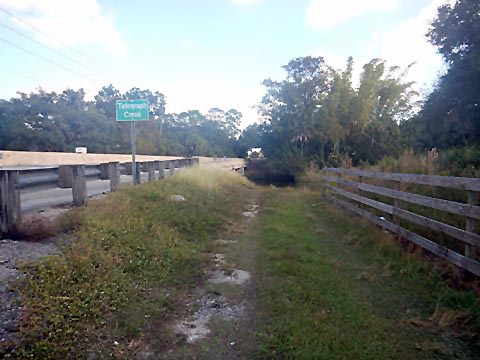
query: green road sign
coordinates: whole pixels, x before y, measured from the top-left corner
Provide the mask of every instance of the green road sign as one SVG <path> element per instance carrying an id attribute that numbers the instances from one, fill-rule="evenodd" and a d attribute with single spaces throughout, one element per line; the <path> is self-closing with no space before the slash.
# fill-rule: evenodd
<path id="1" fill-rule="evenodd" d="M 149 121 L 149 105 L 148 100 L 140 99 L 135 100 L 116 100 L 116 121 Z"/>

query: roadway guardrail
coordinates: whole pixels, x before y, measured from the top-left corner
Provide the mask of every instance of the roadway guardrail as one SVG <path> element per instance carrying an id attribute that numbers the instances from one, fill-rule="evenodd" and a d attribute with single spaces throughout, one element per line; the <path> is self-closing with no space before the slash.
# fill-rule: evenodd
<path id="1" fill-rule="evenodd" d="M 132 174 L 131 163 L 110 162 L 91 165 L 63 165 L 47 167 L 34 167 L 26 169 L 0 169 L 0 235 L 6 235 L 14 233 L 21 225 L 21 210 L 20 191 L 26 189 L 30 191 L 37 191 L 55 188 L 71 188 L 73 206 L 83 206 L 87 200 L 87 182 L 94 180 L 110 180 L 110 190 L 115 191 L 120 187 L 120 175 L 127 175 L 136 176 L 137 184 L 141 183 L 141 172 L 148 173 L 148 181 L 159 180 L 165 178 L 165 169 L 169 169 L 169 174 L 173 174 L 176 168 L 182 168 L 200 164 L 198 158 L 182 158 L 172 160 L 137 162 L 136 174 Z"/>

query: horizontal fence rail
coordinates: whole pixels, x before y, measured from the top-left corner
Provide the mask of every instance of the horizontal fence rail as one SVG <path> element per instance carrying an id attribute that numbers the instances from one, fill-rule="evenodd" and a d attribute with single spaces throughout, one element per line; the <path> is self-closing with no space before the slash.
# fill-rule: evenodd
<path id="1" fill-rule="evenodd" d="M 442 176 L 376 172 L 351 169 L 331 168 L 324 168 L 322 177 L 325 183 L 325 196 L 327 200 L 362 217 L 387 230 L 480 277 L 480 264 L 477 259 L 480 247 L 480 236 L 477 232 L 477 220 L 480 220 L 480 209 L 478 203 L 480 188 L 480 179 Z M 404 183 L 467 190 L 468 203 L 464 203 L 417 194 L 401 190 Z M 463 243 L 466 251 L 462 254 L 423 236 L 400 226 L 400 219 L 405 221 L 445 235 Z M 465 230 L 456 227 L 403 208 L 408 203 L 460 216 L 465 222 Z M 366 183 L 365 179 L 372 179 L 393 182 L 394 188 L 390 188 Z M 379 195 L 393 200 L 393 205 L 369 198 L 368 194 Z M 373 212 L 368 208 L 390 215 L 391 221 Z M 341 176 L 349 176 L 348 180 Z M 352 181 L 356 177 L 358 181 Z"/>
<path id="2" fill-rule="evenodd" d="M 324 171 L 335 174 L 349 175 L 367 178 L 371 178 L 383 180 L 388 180 L 401 182 L 444 187 L 475 191 L 480 191 L 480 179 L 472 178 L 432 175 L 411 174 L 397 173 L 389 173 L 339 168 L 325 168 Z"/>
<path id="3" fill-rule="evenodd" d="M 137 162 L 137 174 L 133 175 L 131 163 L 112 162 L 90 165 L 65 165 L 46 167 L 39 167 L 24 169 L 0 169 L 0 235 L 12 234 L 21 224 L 21 211 L 20 190 L 37 191 L 58 188 L 64 189 L 72 188 L 72 201 L 75 206 L 85 205 L 88 195 L 87 190 L 87 182 L 97 180 L 110 180 L 110 191 L 116 191 L 121 184 L 121 175 L 137 176 L 137 183 L 141 183 L 141 173 L 148 173 L 148 181 L 165 178 L 165 170 L 168 169 L 171 176 L 177 168 L 184 168 L 199 164 L 199 158 L 184 158 L 172 160 Z"/>

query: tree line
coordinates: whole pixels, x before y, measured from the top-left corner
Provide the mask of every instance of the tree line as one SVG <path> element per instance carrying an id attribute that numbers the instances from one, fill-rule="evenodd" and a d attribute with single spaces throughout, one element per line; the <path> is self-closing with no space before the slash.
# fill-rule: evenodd
<path id="1" fill-rule="evenodd" d="M 268 79 L 263 82 L 266 92 L 259 107 L 259 113 L 263 120 L 240 131 L 241 113 L 234 109 L 226 111 L 215 108 L 203 113 L 195 110 L 178 113 L 165 113 L 165 97 L 162 93 L 134 88 L 123 94 L 111 85 L 102 88 L 92 101 L 85 101 L 85 92 L 68 89 L 60 93 L 39 91 L 0 102 L 0 148 L 16 150 L 71 151 L 74 146 L 87 146 L 91 152 L 126 153 L 130 148 L 128 124 L 115 122 L 115 100 L 121 99 L 147 98 L 151 104 L 151 121 L 139 125 L 138 152 L 143 154 L 168 155 L 245 156 L 250 148 L 259 147 L 274 169 L 289 174 L 295 174 L 308 165 L 326 166 L 373 164 L 386 157 L 397 158 L 402 152 L 412 149 L 419 152 L 433 149 L 479 148 L 480 131 L 480 3 L 476 0 L 457 0 L 455 4 L 442 5 L 426 36 L 444 58 L 448 70 L 437 81 L 430 94 L 418 103 L 419 96 L 413 89 L 413 83 L 406 80 L 409 69 L 390 65 L 380 59 L 373 59 L 364 65 L 358 83 L 353 79 L 353 59 L 348 57 L 344 69 L 336 69 L 325 62 L 324 58 L 307 56 L 294 59 L 284 66 L 286 77 L 279 81 Z M 474 157 L 471 161 L 480 166 L 480 149 Z"/>
<path id="2" fill-rule="evenodd" d="M 196 110 L 179 113 L 165 113 L 165 97 L 161 92 L 132 88 L 123 94 L 111 84 L 102 88 L 91 102 L 85 99 L 85 93 L 82 89 L 76 90 L 68 89 L 60 93 L 39 90 L 30 94 L 18 93 L 18 97 L 13 98 L 8 101 L 0 101 L 0 149 L 11 150 L 72 152 L 76 146 L 86 146 L 89 152 L 98 153 L 130 153 L 130 123 L 115 122 L 116 100 L 125 99 L 149 99 L 151 121 L 137 123 L 137 151 L 142 154 L 161 155 L 175 155 L 236 156 L 236 140 L 242 115 L 239 111 L 232 109 L 225 111 L 214 107 L 204 114 Z"/>

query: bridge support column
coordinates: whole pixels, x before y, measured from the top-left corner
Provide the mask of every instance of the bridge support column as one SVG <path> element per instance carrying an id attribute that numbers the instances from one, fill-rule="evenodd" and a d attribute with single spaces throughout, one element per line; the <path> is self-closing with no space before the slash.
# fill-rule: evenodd
<path id="1" fill-rule="evenodd" d="M 141 183 L 141 175 L 142 169 L 144 165 L 144 163 L 142 162 L 137 162 L 136 171 L 136 175 L 135 173 L 136 179 L 136 183 L 137 185 Z"/>
<path id="2" fill-rule="evenodd" d="M 159 180 L 161 180 L 165 178 L 165 162 L 163 161 L 156 161 L 156 167 L 158 168 L 159 174 Z"/>
<path id="3" fill-rule="evenodd" d="M 19 179 L 19 175 L 18 171 L 0 170 L 0 234 L 11 234 L 17 229 L 21 221 L 21 216 L 20 193 L 18 185 Z"/>
<path id="4" fill-rule="evenodd" d="M 155 163 L 154 161 L 150 161 L 145 163 L 146 165 L 147 170 L 148 174 L 148 181 L 154 181 L 155 179 Z"/>
<path id="5" fill-rule="evenodd" d="M 81 206 L 86 204 L 87 196 L 86 178 L 85 173 L 85 165 L 71 165 L 72 172 L 73 176 L 72 190 L 73 202 L 74 206 Z"/>
<path id="6" fill-rule="evenodd" d="M 120 184 L 120 175 L 119 162 L 111 162 L 107 165 L 109 165 L 109 171 L 110 187 L 112 192 L 117 190 L 119 188 Z"/>

